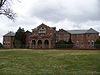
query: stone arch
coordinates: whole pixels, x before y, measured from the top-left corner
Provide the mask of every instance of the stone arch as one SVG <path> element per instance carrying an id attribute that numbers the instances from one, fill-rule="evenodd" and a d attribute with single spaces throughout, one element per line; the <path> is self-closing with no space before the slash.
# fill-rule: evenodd
<path id="1" fill-rule="evenodd" d="M 49 42 L 50 41 L 46 40 L 44 42 L 44 48 L 49 48 Z"/>
<path id="2" fill-rule="evenodd" d="M 42 48 L 42 40 L 38 40 L 38 44 L 37 42 L 38 48 Z"/>
<path id="3" fill-rule="evenodd" d="M 34 40 L 32 40 L 32 48 L 36 48 L 36 41 Z"/>

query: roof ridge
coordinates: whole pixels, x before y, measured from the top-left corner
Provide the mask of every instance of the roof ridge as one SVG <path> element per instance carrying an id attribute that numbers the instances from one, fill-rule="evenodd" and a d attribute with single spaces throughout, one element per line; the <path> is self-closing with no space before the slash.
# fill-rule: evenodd
<path id="1" fill-rule="evenodd" d="M 81 30 L 76 29 L 74 30 L 67 30 L 69 31 L 73 31 L 78 30 L 76 31 L 85 30 L 89 30 L 87 29 L 79 29 Z"/>
<path id="2" fill-rule="evenodd" d="M 80 34 L 93 33 L 100 33 L 98 32 L 92 28 L 91 28 L 87 30 L 86 29 L 82 30 L 67 30 L 69 33 L 74 34 Z"/>
<path id="3" fill-rule="evenodd" d="M 89 31 L 88 29 L 86 33 L 100 33 L 92 28 L 89 29 Z"/>
<path id="4" fill-rule="evenodd" d="M 3 36 L 15 36 L 15 33 L 12 31 L 10 31 Z"/>

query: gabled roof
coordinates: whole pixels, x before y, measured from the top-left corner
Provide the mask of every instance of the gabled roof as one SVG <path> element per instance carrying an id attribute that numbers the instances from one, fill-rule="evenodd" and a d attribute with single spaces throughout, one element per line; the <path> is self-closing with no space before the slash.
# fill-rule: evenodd
<path id="1" fill-rule="evenodd" d="M 10 31 L 11 32 L 9 32 L 3 36 L 15 36 L 15 33 Z"/>
<path id="2" fill-rule="evenodd" d="M 88 29 L 86 33 L 100 33 L 95 30 L 91 28 L 89 30 Z"/>
<path id="3" fill-rule="evenodd" d="M 69 33 L 74 34 L 83 34 L 94 33 L 92 34 L 96 33 L 100 33 L 95 30 L 91 28 L 88 30 L 67 30 Z"/>
<path id="4" fill-rule="evenodd" d="M 63 32 L 71 34 L 69 32 L 63 29 L 58 29 L 60 30 L 56 31 L 56 33 Z"/>
<path id="5" fill-rule="evenodd" d="M 59 31 L 64 31 L 62 32 L 70 33 L 68 31 L 63 29 L 59 29 Z"/>
<path id="6" fill-rule="evenodd" d="M 43 23 L 41 24 L 36 28 L 44 27 L 46 27 L 50 28 L 50 27 Z"/>

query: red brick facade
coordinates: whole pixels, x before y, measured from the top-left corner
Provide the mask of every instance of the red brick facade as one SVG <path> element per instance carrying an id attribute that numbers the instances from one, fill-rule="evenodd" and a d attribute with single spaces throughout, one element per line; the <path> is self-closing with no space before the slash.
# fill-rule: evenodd
<path id="1" fill-rule="evenodd" d="M 59 29 L 59 31 L 56 31 L 56 42 L 61 41 L 59 40 L 68 41 L 70 37 L 70 33 L 62 29 Z"/>
<path id="2" fill-rule="evenodd" d="M 88 30 L 68 30 L 71 34 L 71 38 L 76 48 L 94 48 L 94 44 L 95 42 L 99 37 L 99 32 L 95 31 L 95 30 L 91 28 Z"/>
<path id="3" fill-rule="evenodd" d="M 98 40 L 99 36 L 97 32 L 97 34 L 91 34 L 93 33 L 89 34 L 73 34 L 71 35 L 72 41 L 74 44 L 76 48 L 94 48 L 94 44 L 97 38 Z"/>
<path id="4" fill-rule="evenodd" d="M 14 36 L 16 35 L 12 32 L 11 32 L 7 33 L 7 34 L 3 36 L 3 47 L 6 48 L 13 48 Z"/>
<path id="5" fill-rule="evenodd" d="M 99 33 L 93 29 L 91 28 L 88 30 L 67 30 L 59 29 L 59 31 L 57 31 L 55 27 L 50 27 L 42 23 L 42 24 L 37 27 L 31 30 L 33 31 L 31 32 L 26 31 L 26 48 L 54 48 L 56 43 L 57 42 L 61 40 L 64 41 L 68 42 L 68 41 L 70 37 L 71 39 L 74 44 L 74 48 L 94 48 L 94 44 L 95 42 L 99 37 Z M 12 33 L 10 33 L 6 34 L 3 38 L 3 44 L 5 48 L 13 48 L 14 34 L 12 36 Z"/>
<path id="6" fill-rule="evenodd" d="M 50 28 L 50 27 L 44 24 L 42 24 L 36 28 L 32 30 L 32 33 L 29 38 L 29 48 L 54 48 L 55 44 L 55 41 L 56 37 L 55 39 L 56 30 L 54 28 Z"/>

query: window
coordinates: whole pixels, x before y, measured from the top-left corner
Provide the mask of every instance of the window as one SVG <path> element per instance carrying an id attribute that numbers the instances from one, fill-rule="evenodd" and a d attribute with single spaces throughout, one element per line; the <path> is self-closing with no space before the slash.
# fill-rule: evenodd
<path id="1" fill-rule="evenodd" d="M 38 32 L 40 34 L 45 34 L 46 32 L 46 28 L 42 27 L 41 27 Z"/>
<path id="2" fill-rule="evenodd" d="M 90 34 L 88 34 L 88 37 L 90 37 Z"/>
<path id="3" fill-rule="evenodd" d="M 79 45 L 79 41 L 76 41 L 77 48 Z"/>
<path id="4" fill-rule="evenodd" d="M 81 42 L 81 45 L 83 45 L 83 42 Z"/>
<path id="5" fill-rule="evenodd" d="M 89 39 L 88 43 L 88 47 L 90 47 L 90 43 L 91 44 Z"/>
<path id="6" fill-rule="evenodd" d="M 77 33 L 76 38 L 78 38 L 78 34 Z"/>
<path id="7" fill-rule="evenodd" d="M 92 46 L 94 46 L 94 41 L 92 39 Z"/>
<path id="8" fill-rule="evenodd" d="M 88 41 L 88 45 L 90 45 L 90 41 Z"/>

